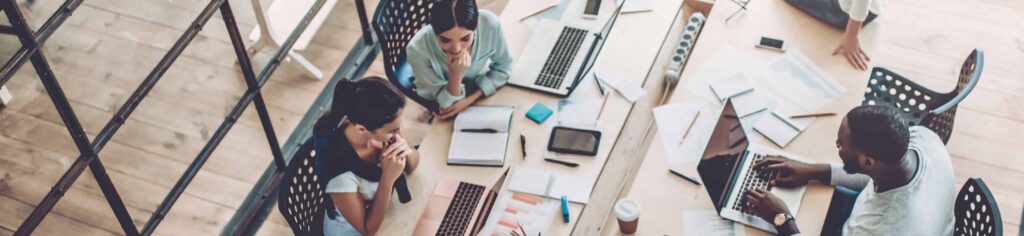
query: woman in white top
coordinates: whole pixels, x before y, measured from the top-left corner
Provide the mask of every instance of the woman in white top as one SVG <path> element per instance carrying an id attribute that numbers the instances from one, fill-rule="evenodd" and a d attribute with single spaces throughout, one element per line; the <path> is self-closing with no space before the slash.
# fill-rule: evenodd
<path id="1" fill-rule="evenodd" d="M 828 25 L 844 32 L 840 40 L 839 44 L 833 52 L 833 55 L 837 55 L 842 54 L 853 67 L 860 70 L 868 70 L 870 58 L 867 54 L 861 47 L 859 37 L 861 28 L 875 19 L 882 11 L 889 0 L 786 0 L 786 2 Z"/>
<path id="2" fill-rule="evenodd" d="M 399 185 L 404 188 L 404 178 L 401 174 L 411 174 L 419 164 L 419 155 L 405 140 L 400 130 L 405 99 L 401 92 L 385 79 L 378 77 L 369 77 L 355 82 L 343 80 L 336 87 L 331 111 L 318 120 L 315 128 L 317 168 L 317 174 L 322 185 L 332 201 L 333 205 L 328 205 L 324 225 L 324 235 L 373 235 L 379 230 L 392 195 L 392 189 Z"/>

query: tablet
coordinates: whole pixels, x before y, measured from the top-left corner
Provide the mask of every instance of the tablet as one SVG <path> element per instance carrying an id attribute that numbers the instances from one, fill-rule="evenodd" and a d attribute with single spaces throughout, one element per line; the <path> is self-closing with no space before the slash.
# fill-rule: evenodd
<path id="1" fill-rule="evenodd" d="M 589 130 L 566 127 L 557 126 L 552 130 L 547 149 L 554 152 L 574 154 L 593 156 L 597 154 L 599 147 L 602 132 L 594 130 Z"/>

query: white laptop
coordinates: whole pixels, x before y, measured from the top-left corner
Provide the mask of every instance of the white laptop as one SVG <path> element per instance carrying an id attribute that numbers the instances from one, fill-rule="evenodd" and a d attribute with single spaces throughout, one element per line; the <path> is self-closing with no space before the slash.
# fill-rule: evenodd
<path id="1" fill-rule="evenodd" d="M 754 167 L 755 161 L 763 158 L 770 154 L 781 154 L 783 152 L 749 142 L 736 111 L 731 100 L 728 100 L 713 131 L 697 168 L 702 181 L 708 192 L 717 212 L 724 218 L 772 233 L 777 233 L 773 224 L 747 212 L 743 199 L 746 191 L 759 188 L 770 192 L 782 200 L 794 215 L 798 212 L 806 187 L 791 188 L 771 187 L 768 183 L 778 173 L 761 173 L 765 171 Z M 807 162 L 802 158 L 789 154 L 783 154 L 788 158 Z"/>
<path id="2" fill-rule="evenodd" d="M 563 97 L 567 97 L 592 67 L 623 5 L 619 3 L 613 14 L 600 32 L 592 32 L 585 27 L 574 25 L 569 25 L 563 22 L 550 20 L 542 20 L 534 29 L 532 36 L 514 68 L 509 84 L 516 86 L 539 91 Z"/>

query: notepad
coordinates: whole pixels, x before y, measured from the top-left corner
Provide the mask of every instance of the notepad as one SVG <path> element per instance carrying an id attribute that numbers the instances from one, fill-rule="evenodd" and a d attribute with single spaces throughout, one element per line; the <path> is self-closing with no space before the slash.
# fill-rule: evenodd
<path id="1" fill-rule="evenodd" d="M 569 175 L 559 174 L 547 171 L 519 167 L 514 169 L 509 184 L 509 190 L 553 198 L 561 198 L 562 195 L 566 196 L 568 201 L 584 204 L 587 204 L 594 185 L 594 181 L 590 181 L 585 179 Z"/>
<path id="2" fill-rule="evenodd" d="M 716 80 L 710 81 L 709 84 L 712 90 L 720 101 L 724 101 L 729 98 L 755 90 L 752 83 L 743 73 L 738 73 L 732 76 Z"/>
<path id="3" fill-rule="evenodd" d="M 507 150 L 511 118 L 514 108 L 509 106 L 472 106 L 459 114 L 456 119 L 450 145 L 447 163 L 452 165 L 503 166 Z M 483 133 L 479 130 L 488 130 Z"/>

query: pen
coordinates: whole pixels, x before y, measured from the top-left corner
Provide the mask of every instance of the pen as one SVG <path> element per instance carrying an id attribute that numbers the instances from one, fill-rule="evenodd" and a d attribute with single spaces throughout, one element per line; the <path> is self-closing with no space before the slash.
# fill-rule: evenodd
<path id="1" fill-rule="evenodd" d="M 695 179 L 691 177 L 675 171 L 670 169 L 670 171 L 671 173 L 684 179 L 697 185 L 701 185 L 701 183 Z"/>
<path id="2" fill-rule="evenodd" d="M 569 223 L 569 213 L 567 197 L 564 194 L 561 198 L 562 212 L 563 222 L 565 223 Z"/>
<path id="3" fill-rule="evenodd" d="M 609 95 L 608 94 L 604 94 L 604 97 L 602 102 L 601 107 L 597 116 L 597 119 L 600 120 L 601 115 L 602 117 L 603 112 L 605 109 L 608 99 Z"/>
<path id="4" fill-rule="evenodd" d="M 463 129 L 459 130 L 462 132 L 477 133 L 497 133 L 498 131 L 493 129 L 487 128 L 483 128 L 485 129 Z"/>
<path id="5" fill-rule="evenodd" d="M 698 110 L 696 115 L 691 123 L 684 132 L 683 136 L 677 146 L 682 145 L 695 123 L 697 123 L 700 113 L 700 111 Z"/>
<path id="6" fill-rule="evenodd" d="M 526 141 L 525 135 L 522 132 L 520 135 L 521 147 L 524 161 L 525 159 L 526 161 L 526 156 L 527 156 L 525 143 Z"/>
<path id="7" fill-rule="evenodd" d="M 837 114 L 832 112 L 828 112 L 826 113 L 816 113 L 800 115 L 795 115 L 790 117 L 791 119 L 800 118 L 812 117 L 816 117 L 833 116 Z"/>
<path id="8" fill-rule="evenodd" d="M 545 161 L 551 162 L 563 165 L 570 167 L 578 167 L 579 164 L 565 161 L 554 159 L 548 158 L 544 158 Z"/>

